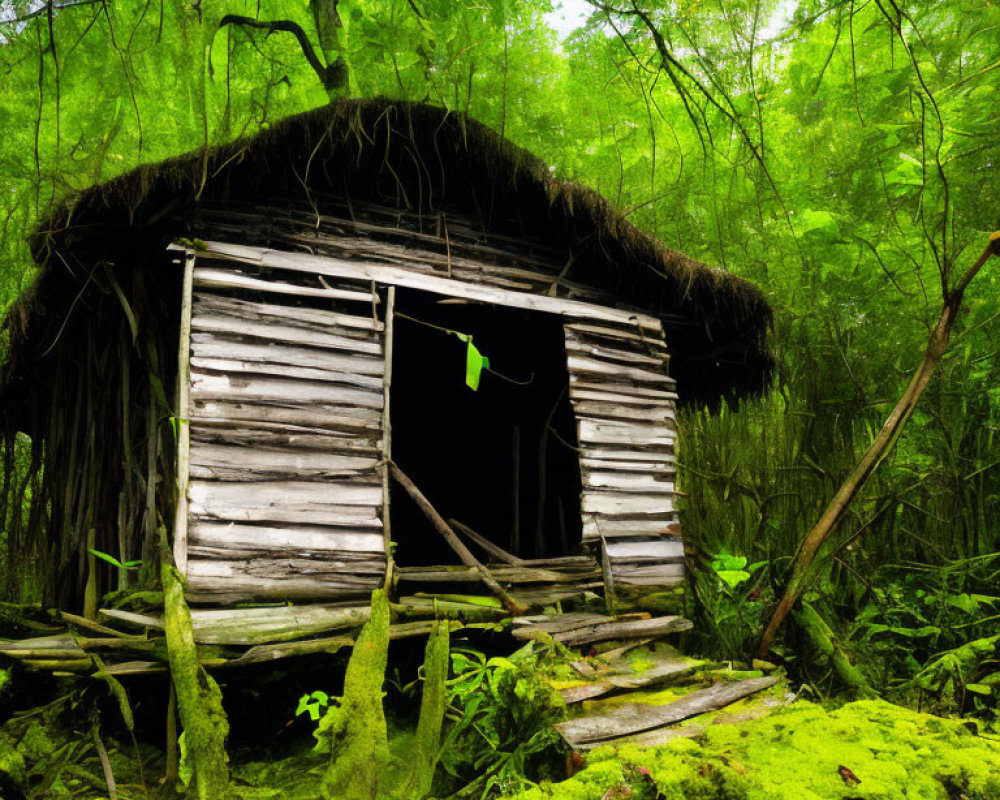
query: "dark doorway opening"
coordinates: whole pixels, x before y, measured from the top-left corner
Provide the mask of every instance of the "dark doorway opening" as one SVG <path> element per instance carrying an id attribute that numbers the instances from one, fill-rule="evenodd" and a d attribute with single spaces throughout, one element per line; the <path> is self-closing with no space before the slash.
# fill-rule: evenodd
<path id="1" fill-rule="evenodd" d="M 562 322 L 557 316 L 508 307 L 466 302 L 414 290 L 397 289 L 390 406 L 393 459 L 445 518 L 455 518 L 514 555 L 524 558 L 546 558 L 576 553 L 581 539 L 580 491 L 581 483 L 574 416 L 568 398 L 568 379 Z M 404 567 L 457 563 L 457 557 L 401 487 L 391 486 L 390 515 L 397 562 Z M 482 372 L 478 392 L 466 386 L 467 344 L 451 331 L 472 335 L 475 346 L 490 360 L 490 369 Z M 470 548 L 481 558 L 484 554 L 474 546 Z"/>

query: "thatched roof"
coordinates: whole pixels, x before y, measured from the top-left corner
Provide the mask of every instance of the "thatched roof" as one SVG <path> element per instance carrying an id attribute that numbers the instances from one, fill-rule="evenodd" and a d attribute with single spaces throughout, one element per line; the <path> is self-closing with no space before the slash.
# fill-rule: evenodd
<path id="1" fill-rule="evenodd" d="M 312 191 L 399 206 L 423 213 L 456 210 L 480 219 L 484 241 L 492 235 L 525 237 L 574 256 L 568 279 L 608 291 L 624 303 L 663 317 L 682 400 L 711 403 L 764 389 L 774 368 L 766 340 L 772 312 L 758 288 L 720 269 L 710 268 L 666 247 L 625 220 L 597 193 L 579 184 L 555 179 L 546 164 L 474 120 L 431 106 L 394 101 L 344 101 L 286 119 L 254 138 L 144 166 L 69 199 L 50 214 L 32 238 L 32 252 L 41 269 L 34 287 L 11 310 L 6 321 L 11 341 L 0 406 L 29 400 L 33 372 L 43 367 L 68 314 L 87 314 L 86 305 L 78 300 L 95 263 L 110 263 L 118 273 L 179 236 L 197 236 L 196 211 L 204 203 L 248 202 L 254 199 L 311 195 Z"/>

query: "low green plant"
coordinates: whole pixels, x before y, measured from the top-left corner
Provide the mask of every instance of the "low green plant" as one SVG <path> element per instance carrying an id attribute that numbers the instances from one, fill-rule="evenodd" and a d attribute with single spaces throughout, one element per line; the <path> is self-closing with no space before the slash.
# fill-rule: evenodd
<path id="1" fill-rule="evenodd" d="M 710 558 L 705 568 L 697 571 L 692 580 L 699 603 L 700 624 L 711 633 L 711 645 L 704 648 L 708 655 L 727 660 L 746 659 L 752 650 L 760 631 L 767 605 L 762 598 L 765 561 L 750 564 L 746 557 L 722 551 Z"/>
<path id="2" fill-rule="evenodd" d="M 544 769 L 560 740 L 552 725 L 565 715 L 565 707 L 557 693 L 542 678 L 548 657 L 554 653 L 551 646 L 530 643 L 507 658 L 490 657 L 469 648 L 452 652 L 453 679 L 448 682 L 448 714 L 450 725 L 442 750 L 441 765 L 456 787 L 461 787 L 453 796 L 457 798 L 488 797 L 520 790 L 533 784 L 531 777 Z"/>

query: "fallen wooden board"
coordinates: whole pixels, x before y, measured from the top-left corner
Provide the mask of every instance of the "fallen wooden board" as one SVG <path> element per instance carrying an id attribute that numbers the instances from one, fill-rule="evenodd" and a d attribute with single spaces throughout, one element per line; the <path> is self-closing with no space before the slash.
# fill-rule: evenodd
<path id="1" fill-rule="evenodd" d="M 684 719 L 721 708 L 749 695 L 775 685 L 780 679 L 776 676 L 753 678 L 731 683 L 718 683 L 705 689 L 697 690 L 674 702 L 659 707 L 646 704 L 631 704 L 620 707 L 604 715 L 586 716 L 566 721 L 555 726 L 562 737 L 572 747 L 614 739 L 680 722 Z"/>
<path id="2" fill-rule="evenodd" d="M 567 646 L 572 646 L 616 639 L 663 636 L 672 633 L 688 630 L 692 627 L 692 623 L 683 617 L 674 615 L 649 619 L 629 621 L 611 621 L 589 624 L 566 631 L 550 633 L 537 630 L 532 626 L 515 629 L 511 634 L 516 638 L 524 640 L 550 637 Z"/>
<path id="3" fill-rule="evenodd" d="M 247 608 L 192 609 L 191 614 L 195 641 L 204 644 L 216 644 L 251 645 L 263 643 L 290 641 L 328 631 L 361 627 L 370 617 L 370 607 L 366 605 L 349 606 L 320 604 L 319 605 L 275 606 Z M 113 609 L 100 609 L 99 614 L 102 618 L 111 619 L 141 628 L 163 629 L 163 618 Z"/>

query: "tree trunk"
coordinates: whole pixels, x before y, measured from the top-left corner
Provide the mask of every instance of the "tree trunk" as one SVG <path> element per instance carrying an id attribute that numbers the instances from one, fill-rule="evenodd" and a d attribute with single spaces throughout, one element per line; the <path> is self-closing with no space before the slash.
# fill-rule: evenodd
<path id="1" fill-rule="evenodd" d="M 890 452 L 905 424 L 947 349 L 951 331 L 967 287 L 991 255 L 1000 255 L 1000 231 L 990 235 L 989 243 L 977 261 L 946 296 L 938 322 L 930 335 L 924 356 L 912 379 L 871 445 L 853 471 L 841 486 L 821 517 L 801 543 L 793 561 L 791 577 L 762 637 L 757 655 L 762 658 L 766 656 L 777 631 L 803 591 L 809 571 L 819 549 L 836 528 L 854 498 L 862 489 L 871 475 Z"/>

